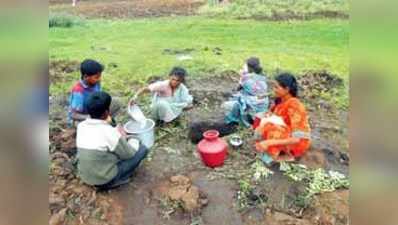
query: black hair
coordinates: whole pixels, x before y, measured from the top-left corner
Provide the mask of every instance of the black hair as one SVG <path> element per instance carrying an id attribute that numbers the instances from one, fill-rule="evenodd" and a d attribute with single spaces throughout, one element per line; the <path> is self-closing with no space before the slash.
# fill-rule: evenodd
<path id="1" fill-rule="evenodd" d="M 263 72 L 263 68 L 261 67 L 259 58 L 255 57 L 250 57 L 246 62 L 250 73 L 253 72 L 257 74 L 261 74 Z"/>
<path id="2" fill-rule="evenodd" d="M 298 85 L 295 76 L 289 73 L 280 73 L 276 78 L 277 83 L 284 88 L 288 88 L 289 90 L 289 92 L 293 97 L 297 97 L 298 93 Z"/>
<path id="3" fill-rule="evenodd" d="M 81 79 L 85 78 L 83 77 L 86 76 L 92 76 L 103 72 L 104 68 L 104 66 L 98 62 L 94 60 L 90 59 L 87 59 L 83 61 L 80 66 L 81 75 Z"/>
<path id="4" fill-rule="evenodd" d="M 87 111 L 91 118 L 96 119 L 101 119 L 104 115 L 105 112 L 110 109 L 110 105 L 112 100 L 111 96 L 108 93 L 101 91 L 97 92 L 94 92 L 90 94 L 87 100 L 86 105 Z"/>
<path id="5" fill-rule="evenodd" d="M 179 78 L 182 83 L 185 83 L 185 78 L 187 74 L 187 72 L 184 68 L 178 67 L 173 67 L 169 74 L 169 76 L 175 76 Z"/>

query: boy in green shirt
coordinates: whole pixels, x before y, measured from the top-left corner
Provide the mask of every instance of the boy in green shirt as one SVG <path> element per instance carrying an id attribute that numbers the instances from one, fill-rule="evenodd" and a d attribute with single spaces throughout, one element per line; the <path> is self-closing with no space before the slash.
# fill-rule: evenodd
<path id="1" fill-rule="evenodd" d="M 147 148 L 137 142 L 135 146 L 130 145 L 126 140 L 126 136 L 121 127 L 111 127 L 112 118 L 110 116 L 111 96 L 105 92 L 99 91 L 91 94 L 88 98 L 86 107 L 90 117 L 80 123 L 77 128 L 77 134 L 76 143 L 78 151 L 77 155 L 78 163 L 78 173 L 81 179 L 87 184 L 96 186 L 101 189 L 110 189 L 129 182 L 129 178 L 140 163 L 146 156 L 148 152 Z"/>

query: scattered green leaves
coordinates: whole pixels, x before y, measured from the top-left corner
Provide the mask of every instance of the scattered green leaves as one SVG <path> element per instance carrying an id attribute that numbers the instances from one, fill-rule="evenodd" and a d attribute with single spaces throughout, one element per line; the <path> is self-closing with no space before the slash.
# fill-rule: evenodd
<path id="1" fill-rule="evenodd" d="M 266 167 L 262 161 L 258 160 L 256 160 L 256 162 L 252 164 L 251 168 L 253 172 L 253 177 L 252 177 L 255 182 L 257 182 L 261 180 L 266 179 L 271 175 L 273 174 L 273 171 L 272 171 Z"/>
<path id="2" fill-rule="evenodd" d="M 161 214 L 164 219 L 170 219 L 170 216 L 174 213 L 179 209 L 182 209 L 182 203 L 179 201 L 174 201 L 167 198 L 162 198 L 164 199 L 160 199 L 160 202 Z"/>
<path id="3" fill-rule="evenodd" d="M 303 207 L 307 206 L 310 201 L 314 195 L 321 193 L 327 192 L 331 192 L 341 188 L 349 188 L 349 181 L 347 177 L 339 172 L 335 171 L 330 171 L 326 172 L 325 170 L 321 168 L 314 170 L 309 170 L 305 165 L 297 164 L 290 164 L 285 162 L 281 162 L 280 167 L 280 171 L 284 172 L 285 175 L 289 177 L 293 180 L 299 182 L 304 182 L 307 186 L 305 192 L 297 197 L 296 201 L 298 206 Z"/>

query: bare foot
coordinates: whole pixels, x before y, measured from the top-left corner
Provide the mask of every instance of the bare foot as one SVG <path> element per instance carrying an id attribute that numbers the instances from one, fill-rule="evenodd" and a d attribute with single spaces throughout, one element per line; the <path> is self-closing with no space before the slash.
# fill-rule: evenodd
<path id="1" fill-rule="evenodd" d="M 295 161 L 295 159 L 293 155 L 288 154 L 285 154 L 281 155 L 277 157 L 276 161 L 280 162 L 284 161 L 285 162 L 290 162 Z"/>

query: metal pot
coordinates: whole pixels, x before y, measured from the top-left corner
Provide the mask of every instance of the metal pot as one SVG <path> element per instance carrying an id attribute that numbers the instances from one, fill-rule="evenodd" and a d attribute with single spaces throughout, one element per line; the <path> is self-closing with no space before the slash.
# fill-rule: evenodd
<path id="1" fill-rule="evenodd" d="M 131 121 L 127 122 L 124 126 L 125 131 L 129 136 L 137 138 L 141 143 L 149 149 L 150 148 L 154 145 L 154 129 L 155 123 L 152 119 L 147 119 L 145 123 L 145 126 L 141 127 L 141 123 L 136 121 Z"/>

